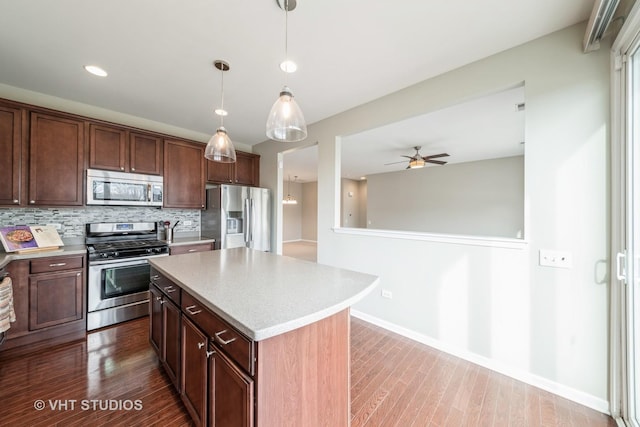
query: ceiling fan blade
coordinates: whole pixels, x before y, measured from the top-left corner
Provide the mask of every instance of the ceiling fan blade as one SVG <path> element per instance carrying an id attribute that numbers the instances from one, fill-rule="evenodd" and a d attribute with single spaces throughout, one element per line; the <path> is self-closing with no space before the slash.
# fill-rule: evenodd
<path id="1" fill-rule="evenodd" d="M 440 154 L 425 156 L 423 158 L 425 161 L 429 159 L 435 158 L 446 157 L 450 155 L 446 153 L 442 153 Z"/>
<path id="2" fill-rule="evenodd" d="M 448 163 L 449 162 L 443 161 L 427 159 L 424 159 L 425 161 L 426 162 L 434 164 L 443 165 Z"/>
<path id="3" fill-rule="evenodd" d="M 401 161 L 389 163 L 384 164 L 385 166 L 387 165 L 391 165 L 401 163 L 406 163 L 406 161 L 402 160 L 404 161 Z"/>
<path id="4" fill-rule="evenodd" d="M 414 156 L 401 155 L 401 157 L 404 157 L 409 159 L 413 159 L 416 157 Z"/>

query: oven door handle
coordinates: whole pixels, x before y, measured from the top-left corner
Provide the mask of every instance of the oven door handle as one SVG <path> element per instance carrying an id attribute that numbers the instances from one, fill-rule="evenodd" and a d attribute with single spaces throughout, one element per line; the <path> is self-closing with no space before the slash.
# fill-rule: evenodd
<path id="1" fill-rule="evenodd" d="M 96 266 L 110 265 L 127 266 L 146 263 L 148 259 L 160 257 L 169 256 L 169 254 L 159 254 L 155 255 L 140 257 L 119 259 L 103 260 L 89 261 L 89 267 Z"/>

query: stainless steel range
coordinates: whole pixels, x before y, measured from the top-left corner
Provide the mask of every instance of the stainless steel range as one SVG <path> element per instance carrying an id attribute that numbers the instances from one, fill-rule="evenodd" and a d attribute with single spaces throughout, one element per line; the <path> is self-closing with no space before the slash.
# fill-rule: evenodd
<path id="1" fill-rule="evenodd" d="M 153 257 L 168 256 L 169 248 L 167 243 L 157 239 L 157 223 L 122 222 L 124 223 L 102 223 L 86 224 L 86 241 L 88 253 L 88 300 L 87 329 L 91 330 L 143 316 L 148 314 L 149 266 L 147 260 Z"/>

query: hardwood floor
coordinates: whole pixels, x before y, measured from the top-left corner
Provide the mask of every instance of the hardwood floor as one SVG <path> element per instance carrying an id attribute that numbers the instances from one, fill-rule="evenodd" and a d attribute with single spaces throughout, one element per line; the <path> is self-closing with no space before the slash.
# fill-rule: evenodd
<path id="1" fill-rule="evenodd" d="M 616 426 L 610 417 L 397 335 L 357 319 L 352 318 L 352 426 L 428 426 Z M 0 426 L 133 426 L 191 426 L 189 416 L 158 362 L 148 342 L 148 319 L 144 318 L 89 334 L 86 340 L 52 349 L 46 352 L 0 361 Z M 45 409 L 35 410 L 39 400 L 43 401 Z"/>

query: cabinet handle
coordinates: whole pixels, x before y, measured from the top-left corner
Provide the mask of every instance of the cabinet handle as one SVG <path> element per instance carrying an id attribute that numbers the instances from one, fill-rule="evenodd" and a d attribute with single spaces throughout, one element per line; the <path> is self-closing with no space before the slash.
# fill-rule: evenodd
<path id="1" fill-rule="evenodd" d="M 120 169 L 120 170 L 124 170 L 125 168 L 121 166 Z"/>
<path id="2" fill-rule="evenodd" d="M 195 315 L 201 312 L 203 310 L 200 310 L 192 311 L 192 309 L 196 308 L 196 305 L 192 305 L 185 308 L 185 309 L 189 314 L 194 315 Z"/>
<path id="3" fill-rule="evenodd" d="M 195 252 L 198 250 L 196 249 L 189 249 L 188 252 Z"/>
<path id="4" fill-rule="evenodd" d="M 66 262 L 62 262 L 64 263 L 55 263 L 49 264 L 49 267 L 58 267 L 65 266 L 66 264 Z"/>
<path id="5" fill-rule="evenodd" d="M 215 351 L 206 351 L 206 357 L 209 358 L 211 358 L 209 357 L 216 353 Z"/>
<path id="6" fill-rule="evenodd" d="M 13 202 L 14 204 L 18 204 L 19 202 L 19 200 L 18 199 L 14 199 Z"/>
<path id="7" fill-rule="evenodd" d="M 234 337 L 229 340 L 224 340 L 219 336 L 229 331 L 225 330 L 227 329 L 223 330 L 214 334 L 216 339 L 221 343 L 219 344 L 225 345 L 229 344 L 237 339 Z"/>
<path id="8" fill-rule="evenodd" d="M 198 344 L 198 349 L 202 349 L 205 345 L 205 343 L 201 343 L 203 342 L 199 343 Z"/>
<path id="9" fill-rule="evenodd" d="M 151 277 L 152 280 L 157 280 L 159 279 L 159 275 L 154 275 L 152 276 Z"/>
<path id="10" fill-rule="evenodd" d="M 160 296 L 156 296 L 156 301 L 161 301 L 162 299 L 162 297 Z"/>
<path id="11" fill-rule="evenodd" d="M 35 204 L 35 200 L 30 200 L 29 204 L 30 203 L 31 204 Z"/>
<path id="12" fill-rule="evenodd" d="M 170 293 L 175 292 L 176 289 L 171 285 L 163 288 L 165 292 Z"/>
<path id="13" fill-rule="evenodd" d="M 133 166 L 131 169 L 131 171 L 135 171 L 136 170 Z"/>

